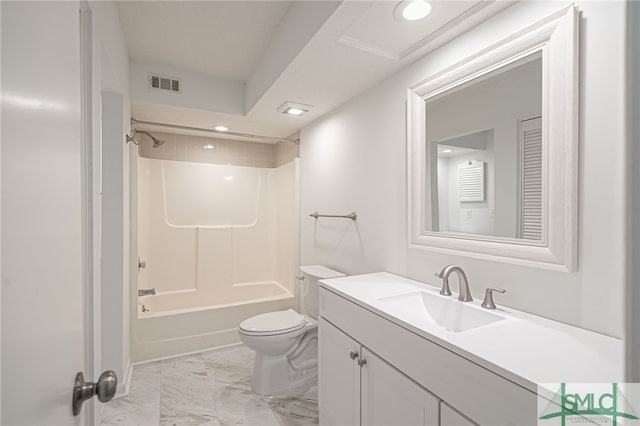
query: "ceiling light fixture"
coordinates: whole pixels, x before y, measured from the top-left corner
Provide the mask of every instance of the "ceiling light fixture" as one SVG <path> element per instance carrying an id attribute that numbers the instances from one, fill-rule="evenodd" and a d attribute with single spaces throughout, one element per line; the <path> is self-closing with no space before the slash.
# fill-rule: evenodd
<path id="1" fill-rule="evenodd" d="M 206 149 L 211 150 L 209 149 L 214 149 L 214 146 L 210 144 L 206 144 L 208 145 L 204 145 L 203 148 Z"/>
<path id="2" fill-rule="evenodd" d="M 296 103 L 289 101 L 285 101 L 277 110 L 281 113 L 294 116 L 302 116 L 312 108 L 312 106 L 304 104 Z"/>
<path id="3" fill-rule="evenodd" d="M 294 115 L 298 116 L 303 114 L 304 112 L 304 110 L 297 108 L 288 108 L 285 112 L 285 113 L 290 115 Z"/>
<path id="4" fill-rule="evenodd" d="M 431 12 L 432 8 L 431 4 L 424 0 L 403 0 L 395 7 L 394 12 L 394 17 L 399 20 L 399 18 L 410 21 L 414 21 L 422 19 L 426 17 Z"/>
<path id="5" fill-rule="evenodd" d="M 217 125 L 213 128 L 217 131 L 220 132 L 226 132 L 230 130 L 227 126 L 221 125 Z"/>
<path id="6" fill-rule="evenodd" d="M 450 149 L 445 149 L 441 152 L 446 153 L 450 153 L 454 150 Z"/>

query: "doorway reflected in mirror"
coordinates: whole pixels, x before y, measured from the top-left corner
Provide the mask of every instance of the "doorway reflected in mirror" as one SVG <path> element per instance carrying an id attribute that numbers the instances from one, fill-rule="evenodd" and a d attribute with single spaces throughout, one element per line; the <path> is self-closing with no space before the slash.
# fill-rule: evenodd
<path id="1" fill-rule="evenodd" d="M 518 61 L 448 90 L 428 100 L 426 104 L 426 133 L 427 149 L 431 151 L 433 178 L 431 182 L 431 229 L 435 232 L 459 234 L 473 234 L 509 238 L 542 239 L 542 137 L 542 59 L 539 51 Z"/>

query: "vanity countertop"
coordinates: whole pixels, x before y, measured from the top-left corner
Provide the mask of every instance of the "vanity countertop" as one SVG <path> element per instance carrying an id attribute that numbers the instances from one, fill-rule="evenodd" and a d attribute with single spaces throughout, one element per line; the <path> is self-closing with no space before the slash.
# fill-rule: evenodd
<path id="1" fill-rule="evenodd" d="M 453 332 L 436 325 L 405 318 L 401 319 L 388 312 L 380 298 L 424 291 L 441 297 L 436 287 L 385 272 L 325 280 L 320 281 L 321 287 L 342 296 L 356 304 L 377 314 L 392 322 L 536 393 L 538 384 L 549 383 L 599 383 L 624 382 L 624 348 L 621 340 L 502 306 L 492 311 L 506 319 L 461 332 Z M 471 304 L 480 309 L 481 300 L 474 300 Z"/>

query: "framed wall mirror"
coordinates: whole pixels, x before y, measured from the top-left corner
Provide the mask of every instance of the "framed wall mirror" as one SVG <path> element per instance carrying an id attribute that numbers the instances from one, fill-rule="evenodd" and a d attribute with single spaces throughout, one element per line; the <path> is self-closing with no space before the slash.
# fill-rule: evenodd
<path id="1" fill-rule="evenodd" d="M 578 105 L 577 10 L 569 7 L 429 78 L 408 88 L 408 185 L 409 247 L 451 252 L 468 256 L 566 271 L 575 271 L 577 253 Z"/>

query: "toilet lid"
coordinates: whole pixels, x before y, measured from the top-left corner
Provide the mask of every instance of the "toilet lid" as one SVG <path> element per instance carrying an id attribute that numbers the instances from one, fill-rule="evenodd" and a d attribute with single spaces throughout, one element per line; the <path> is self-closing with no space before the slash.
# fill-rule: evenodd
<path id="1" fill-rule="evenodd" d="M 287 309 L 289 310 L 272 312 L 258 315 L 245 320 L 240 323 L 240 329 L 245 332 L 256 334 L 271 333 L 277 332 L 292 331 L 300 328 L 304 326 L 304 316 L 291 309 Z"/>

